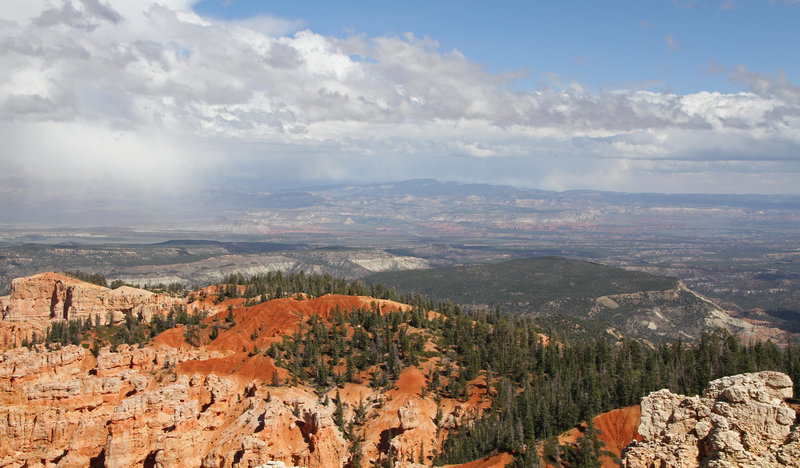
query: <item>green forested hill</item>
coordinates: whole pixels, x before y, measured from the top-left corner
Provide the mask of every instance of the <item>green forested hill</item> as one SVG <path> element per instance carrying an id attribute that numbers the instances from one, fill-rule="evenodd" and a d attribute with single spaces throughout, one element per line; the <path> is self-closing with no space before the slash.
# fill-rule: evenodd
<path id="1" fill-rule="evenodd" d="M 674 289 L 677 285 L 677 279 L 636 272 L 585 261 L 554 257 L 543 257 L 514 260 L 498 263 L 423 270 L 378 273 L 364 278 L 369 282 L 379 282 L 395 288 L 401 293 L 415 292 L 432 299 L 453 301 L 460 304 L 498 306 L 502 308 L 517 309 L 521 312 L 532 312 L 554 301 L 592 299 L 603 296 L 632 293 L 643 291 L 658 291 Z"/>
<path id="2" fill-rule="evenodd" d="M 590 262 L 556 257 L 542 257 L 507 261 L 499 263 L 424 270 L 379 273 L 366 277 L 365 281 L 381 283 L 394 288 L 400 293 L 417 293 L 434 300 L 449 300 L 466 307 L 491 308 L 498 307 L 505 312 L 542 317 L 557 315 L 564 315 L 587 319 L 630 335 L 657 342 L 675 339 L 697 339 L 702 332 L 729 325 L 719 323 L 714 306 L 681 287 L 677 279 L 621 269 Z"/>

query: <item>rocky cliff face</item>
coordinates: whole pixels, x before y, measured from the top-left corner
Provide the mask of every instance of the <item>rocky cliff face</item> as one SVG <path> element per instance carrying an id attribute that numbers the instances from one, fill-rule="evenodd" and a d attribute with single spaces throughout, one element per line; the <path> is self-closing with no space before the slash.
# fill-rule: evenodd
<path id="1" fill-rule="evenodd" d="M 22 347 L 0 353 L 0 467 L 42 466 L 104 466 L 109 467 L 156 466 L 217 468 L 222 466 L 253 467 L 277 461 L 289 466 L 322 467 L 345 467 L 351 456 L 348 443 L 333 421 L 335 391 L 325 400 L 304 387 L 271 387 L 258 380 L 246 379 L 236 374 L 221 376 L 211 373 L 180 374 L 181 363 L 212 362 L 239 357 L 228 352 L 167 347 L 141 348 L 120 345 L 115 353 L 104 347 L 96 358 L 83 347 L 68 346 L 56 351 L 30 351 Z M 415 368 L 405 370 L 396 389 L 383 394 L 366 386 L 349 384 L 341 391 L 346 417 L 351 418 L 356 407 L 363 404 L 367 409 L 367 422 L 364 428 L 364 466 L 384 458 L 387 442 L 397 454 L 397 466 L 419 467 L 419 458 L 429 461 L 445 434 L 433 422 L 437 406 L 432 397 L 420 397 L 423 379 Z M 447 398 L 441 403 L 446 419 L 454 419 L 460 411 Z M 386 442 L 386 434 L 397 435 Z"/>
<path id="2" fill-rule="evenodd" d="M 321 404 L 318 397 L 301 388 L 267 388 L 262 384 L 213 374 L 176 375 L 169 369 L 178 362 L 221 359 L 226 353 L 200 350 L 182 350 L 168 347 L 139 349 L 121 345 L 116 353 L 104 348 L 96 359 L 82 347 L 68 346 L 56 351 L 40 352 L 19 348 L 0 354 L 0 466 L 85 466 L 94 465 L 110 467 L 147 466 L 208 467 L 233 466 L 252 467 L 272 461 L 284 461 L 287 465 L 316 466 L 343 466 L 350 456 L 347 444 L 331 418 L 333 404 Z"/>
<path id="3" fill-rule="evenodd" d="M 469 403 L 445 398 L 439 401 L 423 390 L 435 360 L 402 370 L 394 388 L 386 391 L 366 385 L 367 372 L 355 382 L 321 392 L 302 385 L 287 386 L 288 372 L 265 353 L 249 352 L 255 344 L 265 350 L 283 336 L 292 333 L 310 316 L 326 318 L 333 309 L 378 307 L 385 312 L 409 306 L 365 297 L 328 295 L 313 299 L 282 298 L 249 307 L 235 307 L 230 325 L 220 330 L 218 338 L 203 345 L 189 346 L 184 340 L 185 326 L 179 325 L 153 338 L 147 346 L 127 345 L 100 348 L 95 354 L 83 346 L 38 345 L 0 350 L 0 467 L 166 466 L 203 468 L 272 466 L 337 467 L 348 466 L 352 460 L 351 445 L 335 422 L 336 398 L 340 397 L 345 421 L 354 421 L 356 412 L 363 412 L 356 434 L 362 442 L 361 466 L 372 466 L 394 452 L 396 466 L 405 468 L 429 466 L 447 433 L 470 410 Z M 109 290 L 58 275 L 46 274 L 15 281 L 13 294 L 1 300 L 5 317 L 0 326 L 46 323 L 65 317 L 50 310 L 66 311 L 68 318 L 91 317 L 94 310 L 120 311 Z M 160 304 L 147 294 L 138 297 L 136 290 L 122 289 L 127 304 Z M 208 333 L 219 318 L 210 317 L 197 328 Z M 228 306 L 242 303 L 239 298 L 215 306 L 228 315 Z M 480 466 L 503 466 L 509 455 Z M 276 376 L 284 385 L 270 385 Z M 479 400 L 473 389 L 469 400 Z M 442 423 L 434 423 L 440 410 Z"/>
<path id="4" fill-rule="evenodd" d="M 734 466 L 743 467 L 800 466 L 800 427 L 792 428 L 797 414 L 783 400 L 792 396 L 792 381 L 784 374 L 772 371 L 725 377 L 711 382 L 702 396 L 688 397 L 661 390 L 644 398 L 641 405 L 641 423 L 638 430 L 644 440 L 628 447 L 623 455 L 623 466 L 631 468 L 648 467 L 727 467 Z"/>
<path id="5" fill-rule="evenodd" d="M 115 322 L 123 320 L 125 313 L 132 313 L 148 321 L 153 314 L 166 311 L 174 304 L 181 303 L 180 299 L 140 289 L 123 286 L 114 290 L 85 282 L 66 276 L 48 272 L 12 280 L 11 295 L 0 297 L 0 317 L 6 322 L 17 321 L 91 319 L 98 316 L 105 322 L 109 313 Z"/>

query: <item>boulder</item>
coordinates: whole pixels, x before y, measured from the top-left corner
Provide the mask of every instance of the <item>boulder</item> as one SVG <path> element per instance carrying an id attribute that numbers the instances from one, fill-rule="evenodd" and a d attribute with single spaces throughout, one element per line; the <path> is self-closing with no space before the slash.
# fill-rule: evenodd
<path id="1" fill-rule="evenodd" d="M 783 400 L 792 396 L 792 383 L 788 376 L 778 372 L 766 371 L 725 377 L 711 382 L 701 396 L 689 397 L 674 394 L 667 390 L 660 390 L 645 397 L 641 404 L 641 422 L 638 431 L 644 440 L 632 444 L 623 452 L 623 467 L 723 467 L 732 466 L 757 468 L 784 466 L 800 467 L 800 429 L 791 430 L 796 418 L 795 412 Z"/>

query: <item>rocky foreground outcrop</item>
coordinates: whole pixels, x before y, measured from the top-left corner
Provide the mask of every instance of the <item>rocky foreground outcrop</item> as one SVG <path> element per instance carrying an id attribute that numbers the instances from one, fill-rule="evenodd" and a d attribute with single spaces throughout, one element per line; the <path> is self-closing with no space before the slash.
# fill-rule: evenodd
<path id="1" fill-rule="evenodd" d="M 334 420 L 336 389 L 321 397 L 306 387 L 275 387 L 235 374 L 181 373 L 182 364 L 220 361 L 242 357 L 229 352 L 193 348 L 117 346 L 116 352 L 107 347 L 100 350 L 97 357 L 79 345 L 50 351 L 21 348 L 0 352 L 0 467 L 162 466 L 203 468 L 277 466 L 329 467 L 344 467 L 351 459 L 350 446 Z M 437 406 L 432 397 L 419 395 L 425 382 L 416 367 L 403 371 L 395 389 L 383 393 L 367 386 L 347 383 L 341 391 L 345 419 L 352 420 L 357 406 L 366 408 L 366 421 L 360 433 L 364 438 L 362 466 L 370 466 L 386 457 L 379 452 L 381 444 L 389 444 L 395 452 L 395 466 L 407 468 L 429 466 L 445 434 L 433 422 Z M 440 403 L 446 420 L 464 412 L 447 398 Z M 505 466 L 499 462 L 485 466 Z"/>
<path id="2" fill-rule="evenodd" d="M 322 404 L 316 395 L 303 388 L 269 388 L 261 383 L 210 374 L 179 375 L 171 371 L 180 362 L 222 359 L 224 352 L 164 347 L 139 348 L 120 345 L 116 352 L 104 347 L 96 358 L 82 347 L 69 346 L 53 351 L 36 351 L 20 348 L 0 353 L 0 467 L 59 466 L 67 467 L 90 466 L 122 467 L 135 466 L 216 467 L 227 466 L 254 467 L 272 461 L 283 461 L 288 466 L 298 465 L 312 467 L 343 466 L 350 456 L 347 445 L 331 416 L 334 410 L 333 403 Z"/>
<path id="3" fill-rule="evenodd" d="M 123 320 L 126 313 L 131 313 L 145 320 L 149 320 L 154 314 L 166 312 L 172 305 L 182 303 L 181 299 L 175 298 L 141 289 L 124 286 L 113 290 L 105 287 L 85 282 L 63 275 L 47 272 L 31 276 L 14 279 L 11 286 L 11 292 L 9 296 L 0 297 L 0 318 L 7 322 L 84 319 L 93 319 L 98 316 L 105 322 L 110 314 L 114 323 Z"/>
<path id="4" fill-rule="evenodd" d="M 778 372 L 766 371 L 726 377 L 711 382 L 702 396 L 688 397 L 663 390 L 652 393 L 643 399 L 641 405 L 641 423 L 638 430 L 644 441 L 632 443 L 623 454 L 623 466 L 631 468 L 649 467 L 758 467 L 789 466 L 800 467 L 800 426 L 792 429 L 796 416 L 795 411 L 783 401 L 793 395 L 792 382 L 788 376 Z"/>

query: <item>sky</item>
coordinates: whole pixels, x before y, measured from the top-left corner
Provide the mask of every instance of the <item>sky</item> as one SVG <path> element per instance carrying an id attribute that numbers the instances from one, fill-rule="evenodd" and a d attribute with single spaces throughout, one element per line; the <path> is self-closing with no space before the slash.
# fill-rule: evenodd
<path id="1" fill-rule="evenodd" d="M 800 194 L 800 0 L 491 2 L 451 1 L 360 2 L 201 0 L 4 0 L 0 13 L 0 212 L 9 215 L 15 206 L 91 206 L 105 212 L 188 199 L 199 191 L 222 189 L 266 191 L 319 184 L 394 181 L 424 177 L 555 190 L 590 189 L 630 192 Z"/>

